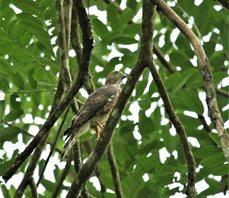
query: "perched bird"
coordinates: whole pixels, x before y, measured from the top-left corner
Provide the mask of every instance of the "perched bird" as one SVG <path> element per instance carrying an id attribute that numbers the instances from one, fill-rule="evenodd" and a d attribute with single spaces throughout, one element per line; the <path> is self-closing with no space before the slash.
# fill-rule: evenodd
<path id="1" fill-rule="evenodd" d="M 64 152 L 62 158 L 66 158 L 65 157 L 79 138 L 82 135 L 90 130 L 90 129 L 96 132 L 97 140 L 99 139 L 104 126 L 109 116 L 109 115 L 113 108 L 121 91 L 121 87 L 120 86 L 122 79 L 126 77 L 126 75 L 118 71 L 116 71 L 109 74 L 104 85 L 89 96 L 85 103 L 80 110 L 78 114 L 73 117 L 72 123 L 71 127 L 65 130 L 64 135 L 66 135 L 66 142 Z"/>

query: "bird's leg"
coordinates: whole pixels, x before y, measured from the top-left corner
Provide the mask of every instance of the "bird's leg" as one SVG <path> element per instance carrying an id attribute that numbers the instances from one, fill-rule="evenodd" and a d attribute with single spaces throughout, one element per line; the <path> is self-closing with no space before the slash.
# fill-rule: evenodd
<path id="1" fill-rule="evenodd" d="M 96 139 L 99 140 L 101 135 L 101 131 L 103 130 L 103 126 L 98 122 L 95 123 L 97 123 L 96 130 Z"/>

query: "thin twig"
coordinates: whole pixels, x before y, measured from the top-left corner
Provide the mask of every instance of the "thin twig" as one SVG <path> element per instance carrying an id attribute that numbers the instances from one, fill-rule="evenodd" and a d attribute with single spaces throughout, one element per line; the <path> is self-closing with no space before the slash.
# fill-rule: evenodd
<path id="1" fill-rule="evenodd" d="M 29 183 L 31 189 L 31 193 L 33 198 L 38 198 L 39 197 L 37 191 L 37 187 L 33 178 L 30 178 Z"/>
<path id="2" fill-rule="evenodd" d="M 69 111 L 69 109 L 67 109 L 65 113 L 58 129 L 56 133 L 56 135 L 53 143 L 51 147 L 51 149 L 48 156 L 42 169 L 40 173 L 40 176 L 37 182 L 37 186 L 39 186 L 40 183 L 46 168 L 51 157 L 55 149 L 57 142 L 59 139 L 63 126 L 67 117 L 67 115 Z"/>
<path id="3" fill-rule="evenodd" d="M 96 167 L 95 172 L 95 174 L 97 177 L 98 178 L 101 189 L 101 193 L 102 195 L 100 196 L 104 197 L 104 193 L 106 192 L 106 187 L 102 182 L 100 178 L 101 173 L 99 163 Z M 86 142 L 83 142 L 86 149 L 89 155 L 92 151 L 93 151 L 91 143 L 88 141 L 84 141 Z"/>
<path id="4" fill-rule="evenodd" d="M 22 93 L 37 93 L 50 92 L 54 92 L 57 90 L 55 89 L 37 89 L 35 90 L 24 90 L 10 91 L 4 91 L 5 94 Z"/>
<path id="5" fill-rule="evenodd" d="M 85 71 L 85 75 L 83 76 L 84 80 L 84 85 L 89 93 L 90 94 L 95 90 L 94 86 L 91 80 L 90 72 L 89 71 L 89 67 L 83 67 L 85 66 L 81 64 L 84 63 L 84 62 L 88 64 L 85 54 L 91 54 L 91 51 L 93 43 L 92 33 L 91 24 L 89 19 L 87 15 L 86 8 L 85 10 L 84 4 L 82 0 L 73 0 L 73 2 L 77 12 L 78 18 L 82 33 L 82 40 L 83 46 L 88 46 L 87 48 L 83 47 L 80 64 L 79 70 L 83 69 L 82 70 L 83 74 Z"/>
<path id="6" fill-rule="evenodd" d="M 155 53 L 157 57 L 160 61 L 170 73 L 174 73 L 176 70 L 174 66 L 164 58 L 164 56 L 157 46 L 154 45 L 153 48 L 154 55 Z"/>
<path id="7" fill-rule="evenodd" d="M 195 170 L 196 167 L 195 160 L 192 153 L 191 148 L 187 139 L 187 137 L 185 129 L 179 118 L 176 114 L 174 110 L 168 94 L 165 87 L 163 82 L 155 66 L 152 62 L 150 63 L 149 64 L 149 68 L 157 86 L 165 107 L 166 111 L 168 114 L 170 120 L 173 124 L 180 138 L 180 139 L 187 162 L 188 166 L 188 188 L 187 193 L 189 197 L 194 198 L 196 197 L 195 184 L 195 177 L 196 179 Z"/>
<path id="8" fill-rule="evenodd" d="M 162 0 L 149 0 L 155 5 L 156 5 L 159 10 L 164 13 L 166 17 L 174 23 L 187 38 L 189 40 L 193 47 L 199 62 L 199 66 L 200 70 L 202 76 L 204 89 L 206 93 L 206 101 L 208 106 L 209 114 L 210 118 L 216 129 L 221 143 L 221 147 L 226 158 L 228 158 L 229 156 L 229 136 L 227 132 L 224 127 L 224 123 L 217 103 L 216 92 L 215 87 L 213 82 L 213 78 L 210 65 L 208 59 L 204 50 L 200 42 L 197 37 L 177 14 Z"/>
<path id="9" fill-rule="evenodd" d="M 229 92 L 222 89 L 216 89 L 217 94 L 218 94 L 227 98 L 229 98 Z"/>
<path id="10" fill-rule="evenodd" d="M 146 66 L 146 59 L 150 53 L 152 48 L 151 41 L 153 35 L 152 22 L 153 15 L 151 7 L 152 8 L 151 4 L 149 4 L 148 0 L 143 0 L 143 4 L 146 6 L 143 6 L 143 16 L 148 18 L 147 20 L 143 20 L 142 29 L 141 48 L 137 63 L 132 70 L 128 78 L 127 82 L 124 86 L 116 105 L 111 113 L 105 126 L 101 137 L 96 146 L 94 150 L 89 157 L 87 161 L 83 166 L 72 184 L 70 189 L 67 195 L 67 198 L 78 196 L 83 187 L 92 174 L 95 169 L 98 162 L 101 159 L 109 144 L 114 132 L 114 130 L 119 120 L 127 102 L 139 78 Z"/>
<path id="11" fill-rule="evenodd" d="M 42 139 L 49 131 L 53 126 L 55 122 L 56 122 L 63 112 L 72 101 L 74 97 L 79 90 L 80 88 L 83 84 L 85 77 L 83 76 L 87 75 L 91 52 L 91 51 L 93 47 L 93 43 L 92 34 L 86 30 L 88 32 L 87 33 L 84 37 L 83 42 L 83 53 L 80 66 L 78 75 L 73 85 L 66 95 L 61 101 L 54 111 L 51 114 L 42 127 L 38 133 L 30 143 L 25 149 L 24 151 L 17 156 L 12 166 L 4 173 L 3 178 L 6 181 L 11 178 L 13 174 L 15 174 L 18 169 L 22 164 L 30 155 L 33 151 L 36 146 L 40 143 Z"/>
<path id="12" fill-rule="evenodd" d="M 48 136 L 48 132 L 42 139 L 40 143 L 36 148 L 29 163 L 27 170 L 26 170 L 23 178 L 20 184 L 15 193 L 15 194 L 14 198 L 20 198 L 22 197 L 24 192 L 26 188 L 29 183 L 29 180 L 32 176 L 37 165 L 37 163 L 39 159 L 45 145 L 46 145 L 46 141 Z"/>
<path id="13" fill-rule="evenodd" d="M 229 9 L 229 1 L 227 0 L 215 0 L 213 1 L 217 1 L 221 3 L 225 8 Z"/>
<path id="14" fill-rule="evenodd" d="M 36 137 L 25 130 L 13 124 L 6 122 L 2 122 L 5 124 L 8 126 L 14 127 L 19 129 L 17 130 L 21 131 L 19 132 L 33 138 Z M 63 151 L 58 148 L 55 148 L 56 151 L 61 154 L 62 152 Z M 52 142 L 48 140 L 47 143 L 52 147 L 53 142 L 52 144 Z"/>
<path id="15" fill-rule="evenodd" d="M 109 163 L 113 179 L 114 189 L 115 187 L 115 193 L 117 198 L 122 198 L 124 197 L 123 194 L 121 183 L 118 167 L 115 157 L 113 149 L 112 142 L 111 142 L 108 148 L 107 153 Z"/>
<path id="16" fill-rule="evenodd" d="M 73 5 L 72 10 L 73 8 L 72 15 L 71 32 L 71 44 L 76 54 L 76 61 L 78 64 L 79 65 L 80 63 L 82 51 L 80 40 L 79 33 L 79 26 L 78 17 L 75 5 Z"/>
<path id="17" fill-rule="evenodd" d="M 60 178 L 59 181 L 58 181 L 54 191 L 52 195 L 52 198 L 55 198 L 59 196 L 57 195 L 59 195 L 63 185 L 63 181 L 64 181 L 69 171 L 71 166 L 72 157 L 70 154 L 67 159 L 66 165 L 65 166 L 63 170 Z"/>

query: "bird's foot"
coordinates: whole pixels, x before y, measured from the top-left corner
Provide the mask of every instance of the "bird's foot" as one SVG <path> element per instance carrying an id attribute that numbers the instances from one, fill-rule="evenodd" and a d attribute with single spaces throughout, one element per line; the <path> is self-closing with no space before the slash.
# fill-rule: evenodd
<path id="1" fill-rule="evenodd" d="M 97 121 L 96 134 L 96 140 L 99 140 L 103 129 L 103 126 L 98 122 Z"/>

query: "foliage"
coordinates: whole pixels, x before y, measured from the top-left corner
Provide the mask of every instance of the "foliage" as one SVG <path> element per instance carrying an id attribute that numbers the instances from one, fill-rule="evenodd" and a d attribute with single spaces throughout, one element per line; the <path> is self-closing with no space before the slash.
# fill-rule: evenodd
<path id="1" fill-rule="evenodd" d="M 1 145 L 1 176 L 12 163 L 18 152 L 20 146 L 28 143 L 42 125 L 50 110 L 57 84 L 60 60 L 56 10 L 54 2 L 45 0 L 33 1 L 0 0 L 0 18 L 1 22 L 0 35 L 0 93 Z M 179 138 L 169 120 L 154 82 L 146 69 L 141 77 L 117 127 L 113 140 L 113 145 L 125 197 L 168 197 L 178 192 L 185 193 L 186 177 L 186 161 Z M 155 55 L 155 61 L 176 111 L 185 127 L 192 146 L 197 165 L 197 182 L 204 180 L 210 187 L 198 193 L 200 197 L 204 197 L 222 192 L 227 183 L 227 163 L 219 146 L 219 140 L 211 123 L 207 122 L 207 127 L 201 118 L 207 119 L 201 77 L 193 50 L 186 38 L 160 13 L 156 13 L 154 43 L 176 69 L 175 73 L 170 73 Z M 113 3 L 108 4 L 103 1 L 97 1 L 91 0 L 89 12 L 93 30 L 94 46 L 90 62 L 90 70 L 92 78 L 97 88 L 101 85 L 101 80 L 110 72 L 116 69 L 128 73 L 136 62 L 139 51 L 139 37 L 141 33 L 141 20 L 135 16 L 141 11 L 141 2 L 127 0 L 126 6 L 121 12 L 119 8 L 121 1 L 117 0 Z M 226 91 L 226 87 L 221 83 L 228 73 L 228 21 L 228 11 L 213 1 L 203 1 L 199 6 L 193 1 L 178 0 L 176 5 L 172 7 L 203 41 L 203 46 L 211 63 L 215 86 Z M 53 171 L 55 180 L 50 180 L 47 172 L 40 182 L 46 190 L 39 195 L 43 197 L 50 197 L 63 169 L 63 163 L 54 160 L 55 167 Z M 109 189 L 114 190 L 109 164 L 105 155 L 100 163 L 100 181 Z M 228 121 L 228 98 L 218 92 L 217 98 L 224 122 Z M 46 148 L 47 153 L 63 118 L 61 117 L 52 129 Z M 78 65 L 75 56 L 70 56 L 70 66 L 75 79 Z M 12 184 L 8 192 L 4 183 L 0 187 L 5 197 L 14 195 L 15 189 Z M 89 192 L 96 197 L 101 197 L 101 193 L 88 181 L 87 186 Z M 64 142 L 62 137 L 58 142 L 52 160 L 63 148 Z M 65 180 L 70 183 L 73 181 L 75 173 L 72 166 Z M 69 127 L 73 114 L 70 110 L 63 128 Z M 89 139 L 94 148 L 96 143 L 95 136 L 88 135 L 81 140 Z M 37 167 L 40 172 L 47 156 L 43 156 Z M 88 153 L 82 144 L 82 153 L 83 159 L 87 159 Z M 83 91 L 77 95 L 81 101 L 85 101 L 85 95 Z M 98 17 L 95 8 L 108 17 Z M 69 186 L 66 181 L 63 185 L 63 190 L 68 190 Z M 104 197 L 114 197 L 112 193 L 105 192 Z M 26 168 L 26 163 L 18 171 L 23 173 Z M 30 190 L 26 190 L 26 194 L 30 194 Z"/>

